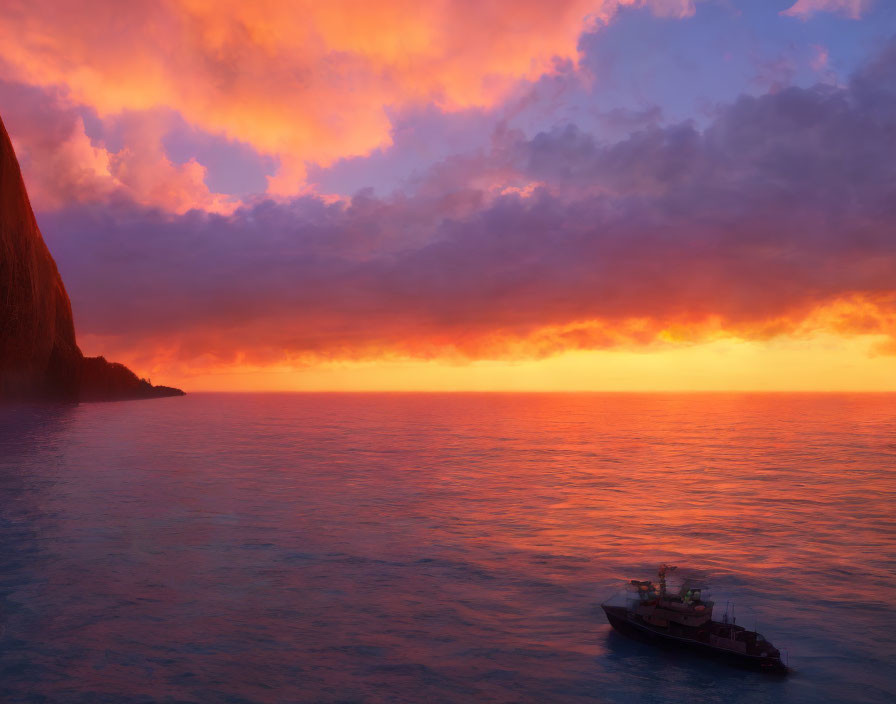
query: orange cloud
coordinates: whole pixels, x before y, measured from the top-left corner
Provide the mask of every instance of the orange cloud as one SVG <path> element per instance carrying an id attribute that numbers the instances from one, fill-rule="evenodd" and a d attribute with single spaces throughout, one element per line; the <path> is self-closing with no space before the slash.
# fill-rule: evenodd
<path id="1" fill-rule="evenodd" d="M 645 355 L 662 355 L 719 343 L 755 344 L 757 350 L 804 342 L 812 349 L 815 340 L 860 340 L 850 348 L 854 363 L 860 364 L 874 356 L 890 357 L 886 364 L 892 371 L 892 356 L 896 350 L 896 299 L 856 294 L 767 319 L 741 322 L 716 315 L 693 316 L 686 313 L 665 317 L 592 318 L 568 323 L 529 327 L 439 326 L 424 323 L 392 325 L 383 323 L 378 331 L 353 330 L 324 316 L 304 314 L 297 326 L 296 316 L 285 315 L 223 328 L 219 325 L 195 325 L 172 340 L 122 334 L 81 335 L 85 351 L 103 350 L 146 374 L 175 373 L 185 378 L 196 373 L 221 373 L 241 368 L 297 370 L 335 363 L 380 363 L 398 360 L 420 360 L 442 365 L 464 365 L 482 361 L 512 364 L 549 359 L 569 353 L 606 350 Z"/>
<path id="2" fill-rule="evenodd" d="M 207 351 L 221 348 L 217 330 L 196 331 L 176 342 L 147 341 L 137 344 L 120 336 L 81 336 L 85 350 L 103 350 L 114 354 L 145 376 L 165 378 L 195 390 L 421 390 L 559 390 L 801 389 L 806 390 L 859 389 L 874 391 L 894 389 L 893 361 L 896 317 L 889 303 L 858 296 L 818 306 L 805 316 L 782 317 L 775 323 L 738 324 L 712 316 L 701 320 L 633 318 L 615 321 L 594 319 L 565 325 L 544 326 L 523 335 L 510 331 L 478 331 L 392 342 L 301 353 L 244 345 L 224 356 Z M 271 332 L 257 325 L 246 338 Z"/>
<path id="3" fill-rule="evenodd" d="M 492 105 L 508 96 L 520 80 L 532 79 L 552 70 L 555 61 L 576 58 L 578 36 L 585 28 L 609 21 L 622 5 L 648 6 L 659 15 L 686 16 L 693 12 L 693 0 L 516 0 L 444 0 L 437 2 L 343 0 L 336 2 L 204 0 L 60 3 L 56 0 L 11 0 L 0 17 L 0 56 L 16 79 L 35 85 L 66 87 L 74 101 L 92 107 L 103 117 L 126 111 L 143 111 L 165 106 L 178 110 L 189 122 L 205 130 L 249 143 L 261 152 L 280 155 L 282 169 L 271 181 L 270 192 L 285 194 L 301 191 L 307 162 L 326 165 L 342 157 L 364 154 L 389 143 L 389 107 L 432 101 L 447 110 Z M 195 179 L 195 171 L 180 176 Z"/>

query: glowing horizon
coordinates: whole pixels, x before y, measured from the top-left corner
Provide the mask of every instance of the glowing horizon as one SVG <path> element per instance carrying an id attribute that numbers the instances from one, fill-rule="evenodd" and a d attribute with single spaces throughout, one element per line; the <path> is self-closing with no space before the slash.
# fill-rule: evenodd
<path id="1" fill-rule="evenodd" d="M 823 333 L 807 340 L 781 339 L 766 343 L 728 338 L 652 352 L 626 350 L 568 351 L 543 359 L 451 361 L 396 358 L 381 360 L 323 362 L 304 365 L 224 365 L 207 369 L 172 368 L 164 365 L 146 376 L 164 375 L 165 379 L 198 392 L 218 391 L 403 392 L 546 392 L 729 392 L 896 392 L 896 377 L 891 356 L 873 352 L 888 339 L 877 334 L 845 338 Z"/>

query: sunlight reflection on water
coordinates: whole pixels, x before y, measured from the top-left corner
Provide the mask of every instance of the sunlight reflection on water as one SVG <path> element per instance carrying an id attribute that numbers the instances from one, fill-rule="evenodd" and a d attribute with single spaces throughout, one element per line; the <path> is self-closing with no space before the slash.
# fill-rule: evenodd
<path id="1" fill-rule="evenodd" d="M 896 397 L 889 395 L 413 395 L 198 395 L 145 402 L 0 409 L 0 624 L 0 693 L 5 701 L 97 702 L 494 701 L 885 702 L 896 696 L 891 670 L 896 564 L 894 525 Z M 740 621 L 788 650 L 796 673 L 782 681 L 634 643 L 612 632 L 597 604 L 631 578 L 650 578 L 662 560 L 709 570 L 715 593 L 736 601 Z"/>

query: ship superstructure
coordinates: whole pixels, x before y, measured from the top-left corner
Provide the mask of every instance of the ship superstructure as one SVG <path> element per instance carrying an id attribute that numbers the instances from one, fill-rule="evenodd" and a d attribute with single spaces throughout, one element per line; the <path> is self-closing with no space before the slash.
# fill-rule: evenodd
<path id="1" fill-rule="evenodd" d="M 664 564 L 657 570 L 658 582 L 631 580 L 623 597 L 611 599 L 601 605 L 610 623 L 618 630 L 627 634 L 640 636 L 652 641 L 682 647 L 689 647 L 759 669 L 780 672 L 787 670 L 777 649 L 759 633 L 737 625 L 736 620 L 725 611 L 721 621 L 713 620 L 714 604 L 705 575 L 695 574 L 684 578 L 676 589 L 669 589 L 666 577 L 677 567 Z"/>

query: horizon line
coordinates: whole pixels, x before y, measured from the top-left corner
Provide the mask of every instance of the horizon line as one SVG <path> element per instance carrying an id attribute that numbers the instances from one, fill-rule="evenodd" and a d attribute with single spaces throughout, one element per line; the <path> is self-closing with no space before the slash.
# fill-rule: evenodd
<path id="1" fill-rule="evenodd" d="M 896 389 L 872 390 L 860 389 L 671 389 L 640 390 L 636 389 L 607 390 L 595 389 L 572 390 L 566 389 L 416 389 L 282 389 L 246 389 L 238 390 L 198 389 L 194 391 L 186 391 L 187 395 L 204 394 L 621 394 L 793 394 L 833 395 L 838 394 L 896 395 Z"/>

